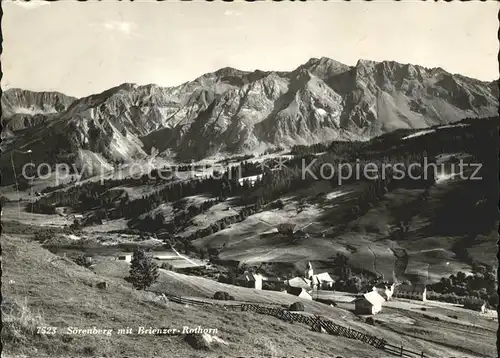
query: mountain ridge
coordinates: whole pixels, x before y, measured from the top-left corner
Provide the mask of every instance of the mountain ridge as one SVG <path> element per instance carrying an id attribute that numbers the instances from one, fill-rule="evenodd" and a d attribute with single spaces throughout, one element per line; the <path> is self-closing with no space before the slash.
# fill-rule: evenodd
<path id="1" fill-rule="evenodd" d="M 228 66 L 177 86 L 165 87 L 154 84 L 141 85 L 124 83 L 97 94 L 77 99 L 59 94 L 48 95 L 27 91 L 33 97 L 47 98 L 52 105 L 41 121 L 23 121 L 21 125 L 9 125 L 17 113 L 3 121 L 14 135 L 21 129 L 24 137 L 18 144 L 34 137 L 45 144 L 49 132 L 66 137 L 69 143 L 67 151 L 75 155 L 81 150 L 89 150 L 109 163 L 148 156 L 154 148 L 165 155 L 175 155 L 178 160 L 201 159 L 208 156 L 229 153 L 261 152 L 272 148 L 305 145 L 334 140 L 364 140 L 401 128 L 422 128 L 434 125 L 451 123 L 466 117 L 482 117 L 498 114 L 498 81 L 485 82 L 461 75 L 453 75 L 438 67 L 430 69 L 422 66 L 388 61 L 379 62 L 361 59 L 352 67 L 329 58 L 312 58 L 292 71 L 243 71 Z M 13 96 L 3 97 L 2 102 L 14 109 Z M 31 112 L 42 111 L 44 103 Z M 55 110 L 55 103 L 59 103 L 59 111 Z"/>

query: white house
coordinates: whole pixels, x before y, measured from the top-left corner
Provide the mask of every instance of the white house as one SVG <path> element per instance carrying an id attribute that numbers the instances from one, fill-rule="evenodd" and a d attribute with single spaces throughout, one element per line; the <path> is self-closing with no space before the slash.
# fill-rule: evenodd
<path id="1" fill-rule="evenodd" d="M 122 254 L 124 255 L 119 255 L 117 259 L 120 261 L 124 261 L 130 263 L 132 259 L 132 254 Z"/>
<path id="2" fill-rule="evenodd" d="M 356 314 L 365 315 L 374 315 L 382 310 L 382 305 L 385 300 L 379 293 L 375 291 L 371 291 L 362 295 L 362 296 L 358 298 L 354 301 L 355 305 L 355 310 Z"/>
<path id="3" fill-rule="evenodd" d="M 426 288 L 425 284 L 417 284 L 413 285 L 409 284 L 402 284 L 395 286 L 393 297 L 413 299 L 415 300 L 426 301 Z"/>

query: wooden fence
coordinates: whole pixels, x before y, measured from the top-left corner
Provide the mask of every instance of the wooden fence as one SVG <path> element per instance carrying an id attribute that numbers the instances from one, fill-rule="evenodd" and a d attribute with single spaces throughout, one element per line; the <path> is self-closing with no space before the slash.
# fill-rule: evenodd
<path id="1" fill-rule="evenodd" d="M 405 357 L 416 358 L 420 357 L 422 358 L 429 357 L 424 354 L 424 352 L 419 352 L 421 353 L 411 351 L 406 349 L 401 345 L 402 346 L 397 346 L 386 343 L 384 349 L 388 352 L 401 357 Z"/>
<path id="2" fill-rule="evenodd" d="M 335 323 L 329 319 L 318 315 L 307 315 L 297 312 L 293 312 L 277 307 L 267 307 L 252 303 L 245 303 L 231 304 L 211 302 L 183 298 L 178 296 L 168 295 L 163 293 L 155 292 L 164 295 L 170 301 L 182 304 L 189 304 L 203 306 L 218 306 L 227 309 L 242 311 L 250 311 L 275 317 L 284 321 L 292 323 L 296 322 L 305 324 L 311 327 L 313 331 L 320 332 L 325 332 L 331 335 L 335 335 L 357 340 L 375 347 L 375 348 L 383 350 L 396 356 L 414 358 L 430 358 L 422 352 L 416 352 L 406 349 L 402 346 L 398 346 L 390 344 L 384 339 L 369 335 Z"/>

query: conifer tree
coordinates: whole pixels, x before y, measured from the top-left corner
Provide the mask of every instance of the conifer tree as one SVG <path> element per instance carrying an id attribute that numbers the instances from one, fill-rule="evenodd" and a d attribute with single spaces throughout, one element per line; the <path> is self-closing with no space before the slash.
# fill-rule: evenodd
<path id="1" fill-rule="evenodd" d="M 145 252 L 144 249 L 138 248 L 134 251 L 131 262 L 131 266 L 129 275 L 129 280 L 135 288 L 139 290 L 143 290 L 147 288 L 153 284 L 157 280 L 158 276 L 158 268 L 156 264 L 152 261 L 152 257 Z"/>

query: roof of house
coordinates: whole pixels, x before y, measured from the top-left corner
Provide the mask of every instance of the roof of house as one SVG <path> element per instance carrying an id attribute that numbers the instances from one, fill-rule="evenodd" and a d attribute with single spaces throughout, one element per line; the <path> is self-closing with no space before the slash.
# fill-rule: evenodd
<path id="1" fill-rule="evenodd" d="M 413 285 L 405 284 L 400 284 L 402 285 L 397 285 L 395 288 L 395 292 L 408 292 L 416 294 L 421 294 L 426 290 L 426 286 L 423 284 L 417 284 Z"/>
<path id="2" fill-rule="evenodd" d="M 335 282 L 327 272 L 325 272 L 323 273 L 313 275 L 313 282 L 316 284 L 318 284 L 322 282 Z"/>
<path id="3" fill-rule="evenodd" d="M 364 300 L 368 301 L 371 305 L 375 306 L 378 305 L 382 305 L 383 302 L 385 302 L 385 300 L 379 293 L 375 291 L 371 291 L 371 292 L 366 293 L 354 301 Z"/>
<path id="4" fill-rule="evenodd" d="M 307 289 L 311 287 L 311 281 L 305 278 L 299 277 L 294 277 L 296 278 L 289 279 L 287 282 L 288 286 L 298 288 L 305 288 Z"/>

